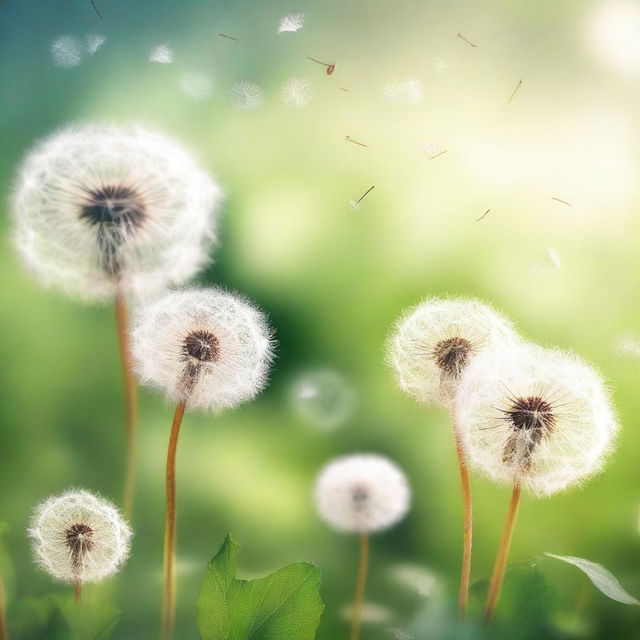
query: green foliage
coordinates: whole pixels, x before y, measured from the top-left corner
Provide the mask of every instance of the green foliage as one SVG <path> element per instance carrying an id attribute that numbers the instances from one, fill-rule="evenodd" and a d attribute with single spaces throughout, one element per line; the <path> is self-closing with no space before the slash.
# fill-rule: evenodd
<path id="1" fill-rule="evenodd" d="M 263 578 L 249 581 L 236 579 L 236 565 L 240 545 L 228 535 L 218 553 L 208 565 L 197 604 L 197 621 L 202 640 L 313 640 L 324 606 L 319 594 L 320 572 L 316 566 L 308 563 L 293 563 Z"/>

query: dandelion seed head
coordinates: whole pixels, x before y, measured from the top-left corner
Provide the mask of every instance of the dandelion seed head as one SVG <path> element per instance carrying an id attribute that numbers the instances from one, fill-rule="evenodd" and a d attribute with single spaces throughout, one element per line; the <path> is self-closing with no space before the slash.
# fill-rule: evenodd
<path id="1" fill-rule="evenodd" d="M 90 55 L 94 55 L 98 50 L 106 41 L 106 37 L 101 34 L 87 34 L 85 43 L 86 50 Z"/>
<path id="2" fill-rule="evenodd" d="M 599 375 L 588 365 L 573 355 L 528 344 L 484 352 L 473 359 L 463 375 L 456 398 L 455 409 L 456 423 L 471 464 L 496 481 L 521 484 L 535 495 L 547 496 L 572 487 L 599 471 L 612 447 L 618 424 L 607 390 Z"/>
<path id="3" fill-rule="evenodd" d="M 60 35 L 51 43 L 51 54 L 54 65 L 64 68 L 71 68 L 79 66 L 82 61 L 83 52 L 81 43 L 79 39 L 71 35 Z"/>
<path id="4" fill-rule="evenodd" d="M 387 359 L 395 372 L 401 389 L 423 404 L 450 406 L 462 373 L 476 355 L 484 350 L 514 343 L 518 338 L 511 322 L 488 305 L 477 300 L 432 298 L 425 301 L 410 309 L 397 322 L 388 343 Z"/>
<path id="5" fill-rule="evenodd" d="M 371 533 L 389 528 L 403 519 L 410 507 L 411 493 L 406 477 L 402 470 L 387 458 L 374 454 L 358 454 L 341 457 L 327 464 L 319 473 L 315 486 L 315 502 L 320 517 L 331 526 L 341 531 Z"/>
<path id="6" fill-rule="evenodd" d="M 383 91 L 387 100 L 395 104 L 405 104 L 414 105 L 421 101 L 423 94 L 422 82 L 417 77 L 410 77 L 405 79 L 397 80 L 392 81 L 383 86 Z"/>
<path id="7" fill-rule="evenodd" d="M 120 570 L 128 556 L 132 531 L 114 506 L 102 498 L 85 490 L 70 490 L 60 495 L 51 497 L 43 502 L 36 508 L 28 530 L 36 562 L 55 579 L 66 582 L 92 583 L 98 582 Z"/>
<path id="8" fill-rule="evenodd" d="M 231 87 L 230 96 L 230 102 L 236 109 L 248 111 L 257 109 L 263 105 L 264 101 L 264 95 L 261 89 L 254 83 L 247 81 L 240 81 Z"/>
<path id="9" fill-rule="evenodd" d="M 199 168 L 191 156 L 177 143 L 157 133 L 138 126 L 85 125 L 67 128 L 38 143 L 28 155 L 19 171 L 12 205 L 16 228 L 15 243 L 26 264 L 45 284 L 59 287 L 76 297 L 96 301 L 112 299 L 118 287 L 137 297 L 146 297 L 174 284 L 181 284 L 192 277 L 209 262 L 210 249 L 215 240 L 216 209 L 221 197 L 220 187 Z"/>
<path id="10" fill-rule="evenodd" d="M 313 86 L 311 82 L 305 78 L 291 77 L 282 85 L 281 93 L 284 103 L 291 108 L 300 109 L 305 107 L 311 102 L 313 94 Z"/>
<path id="11" fill-rule="evenodd" d="M 183 74 L 180 79 L 180 88 L 185 95 L 191 99 L 196 101 L 203 100 L 210 98 L 213 92 L 213 84 L 210 78 L 205 74 L 197 72 L 189 72 Z"/>
<path id="12" fill-rule="evenodd" d="M 174 59 L 174 54 L 172 48 L 167 44 L 161 44 L 156 46 L 150 51 L 148 59 L 150 63 L 151 62 L 161 64 L 169 64 L 173 63 Z"/>
<path id="13" fill-rule="evenodd" d="M 293 13 L 283 16 L 279 22 L 278 31 L 279 33 L 292 32 L 296 32 L 303 28 L 304 22 L 304 13 Z"/>
<path id="14" fill-rule="evenodd" d="M 255 397 L 266 385 L 269 367 L 273 357 L 272 333 L 262 312 L 240 296 L 215 288 L 194 288 L 170 293 L 138 312 L 133 338 L 132 350 L 140 382 L 163 392 L 172 402 L 186 401 L 188 408 L 214 410 L 234 407 Z"/>

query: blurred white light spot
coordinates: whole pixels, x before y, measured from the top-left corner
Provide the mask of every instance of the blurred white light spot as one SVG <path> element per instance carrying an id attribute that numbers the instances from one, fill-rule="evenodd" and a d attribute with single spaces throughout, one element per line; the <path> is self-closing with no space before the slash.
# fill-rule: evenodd
<path id="1" fill-rule="evenodd" d="M 412 564 L 399 564 L 391 567 L 391 575 L 394 580 L 400 584 L 416 592 L 423 597 L 430 597 L 434 592 L 440 583 L 440 579 L 434 572 L 423 566 Z"/>
<path id="2" fill-rule="evenodd" d="M 560 270 L 562 265 L 561 257 L 557 251 L 552 248 L 546 249 L 544 258 L 535 261 L 532 267 L 532 272 L 534 275 L 541 276 L 551 272 Z"/>
<path id="3" fill-rule="evenodd" d="M 239 110 L 254 110 L 260 107 L 264 102 L 264 95 L 261 89 L 254 83 L 246 81 L 240 81 L 233 86 L 230 92 L 230 100 L 232 105 Z"/>
<path id="4" fill-rule="evenodd" d="M 190 72 L 182 75 L 180 81 L 181 90 L 189 97 L 194 100 L 202 100 L 211 96 L 213 89 L 213 85 L 210 79 L 205 74 Z"/>
<path id="5" fill-rule="evenodd" d="M 362 605 L 362 616 L 361 618 L 363 623 L 375 625 L 389 622 L 393 617 L 393 613 L 387 608 L 371 602 L 364 602 Z M 340 610 L 341 616 L 345 619 L 351 619 L 352 611 L 352 605 L 347 605 Z"/>
<path id="6" fill-rule="evenodd" d="M 626 331 L 617 336 L 614 341 L 613 346 L 614 353 L 619 357 L 625 359 L 637 360 L 640 359 L 640 337 L 630 331 Z"/>
<path id="7" fill-rule="evenodd" d="M 290 400 L 295 411 L 304 421 L 313 426 L 322 430 L 329 431 L 337 428 L 346 422 L 352 414 L 355 402 L 355 393 L 344 376 L 332 369 L 318 369 L 301 374 L 291 387 L 290 392 Z"/>
<path id="8" fill-rule="evenodd" d="M 86 36 L 86 50 L 90 55 L 94 55 L 97 51 L 106 41 L 106 37 L 101 34 L 90 34 Z"/>
<path id="9" fill-rule="evenodd" d="M 612 67 L 622 72 L 640 74 L 640 3 L 622 0 L 597 3 L 588 18 L 587 25 L 587 38 L 595 54 Z"/>
<path id="10" fill-rule="evenodd" d="M 152 62 L 162 64 L 171 64 L 174 59 L 174 54 L 172 49 L 166 44 L 162 44 L 155 47 L 150 51 L 149 58 L 149 62 Z"/>
<path id="11" fill-rule="evenodd" d="M 388 628 L 386 631 L 390 634 L 397 640 L 414 640 L 412 635 L 403 630 L 399 628 Z"/>
<path id="12" fill-rule="evenodd" d="M 431 158 L 436 155 L 441 151 L 441 147 L 439 143 L 435 141 L 430 140 L 426 140 L 421 143 L 421 149 L 424 154 Z"/>
<path id="13" fill-rule="evenodd" d="M 278 33 L 291 32 L 296 32 L 303 28 L 304 20 L 304 13 L 297 13 L 295 14 L 289 14 L 281 18 L 278 28 Z"/>
<path id="14" fill-rule="evenodd" d="M 76 37 L 69 35 L 61 35 L 52 42 L 51 48 L 51 52 L 53 63 L 57 66 L 65 68 L 72 68 L 81 64 L 83 52 L 80 41 Z"/>
<path id="15" fill-rule="evenodd" d="M 391 81 L 383 87 L 384 94 L 389 101 L 395 104 L 417 104 L 422 98 L 423 94 L 422 83 L 417 77 L 410 77 L 405 79 Z"/>
<path id="16" fill-rule="evenodd" d="M 437 57 L 433 64 L 434 69 L 439 72 L 443 71 L 447 69 L 448 69 L 448 65 L 444 59 L 440 57 Z"/>
<path id="17" fill-rule="evenodd" d="M 310 81 L 304 78 L 294 77 L 290 77 L 282 86 L 281 93 L 283 101 L 287 106 L 298 109 L 306 107 L 311 101 L 313 93 L 313 87 Z"/>

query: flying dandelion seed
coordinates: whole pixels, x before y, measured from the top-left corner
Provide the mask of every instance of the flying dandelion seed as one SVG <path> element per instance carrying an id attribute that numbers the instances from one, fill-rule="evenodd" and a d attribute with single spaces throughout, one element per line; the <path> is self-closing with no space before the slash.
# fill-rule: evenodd
<path id="1" fill-rule="evenodd" d="M 421 143 L 420 147 L 423 153 L 430 158 L 434 157 L 440 153 L 442 149 L 440 144 L 436 141 L 426 140 Z"/>
<path id="2" fill-rule="evenodd" d="M 288 106 L 297 109 L 305 108 L 311 101 L 313 96 L 313 86 L 311 82 L 305 78 L 291 77 L 282 85 L 281 93 L 284 103 Z"/>
<path id="3" fill-rule="evenodd" d="M 531 269 L 532 274 L 538 276 L 543 276 L 551 272 L 560 270 L 562 266 L 562 261 L 558 252 L 552 248 L 548 248 L 545 252 L 545 257 L 534 262 Z"/>
<path id="4" fill-rule="evenodd" d="M 392 567 L 391 572 L 391 577 L 398 583 L 409 588 L 424 597 L 430 597 L 441 583 L 441 579 L 435 573 L 424 567 L 418 565 L 408 564 L 400 564 Z"/>
<path id="5" fill-rule="evenodd" d="M 85 41 L 86 50 L 90 55 L 94 55 L 98 50 L 106 41 L 106 37 L 101 34 L 90 34 L 86 36 L 86 43 Z"/>
<path id="6" fill-rule="evenodd" d="M 331 431 L 341 426 L 351 417 L 355 403 L 355 393 L 345 377 L 336 371 L 329 369 L 320 369 L 302 374 L 290 388 L 290 402 L 295 412 L 307 423 L 323 431 Z"/>
<path id="7" fill-rule="evenodd" d="M 433 68 L 438 72 L 441 72 L 449 68 L 448 65 L 444 59 L 440 57 L 437 57 L 433 64 Z"/>
<path id="8" fill-rule="evenodd" d="M 379 625 L 387 623 L 393 620 L 394 616 L 393 612 L 386 607 L 372 602 L 363 602 L 361 605 L 361 621 L 366 624 L 373 625 Z M 352 618 L 354 606 L 351 604 L 341 607 L 340 614 L 343 619 L 349 620 Z"/>
<path id="9" fill-rule="evenodd" d="M 278 28 L 278 33 L 292 32 L 296 32 L 303 28 L 304 20 L 304 13 L 296 13 L 294 14 L 289 14 L 281 18 Z"/>
<path id="10" fill-rule="evenodd" d="M 616 356 L 623 359 L 637 360 L 640 359 L 640 336 L 628 331 L 622 333 L 616 337 L 613 343 L 613 350 Z"/>
<path id="11" fill-rule="evenodd" d="M 410 77 L 405 79 L 397 80 L 388 83 L 383 87 L 383 91 L 387 100 L 395 104 L 403 104 L 414 105 L 420 102 L 423 96 L 422 82 L 416 77 Z"/>
<path id="12" fill-rule="evenodd" d="M 404 630 L 399 628 L 389 628 L 385 630 L 396 640 L 414 640 L 413 636 Z"/>
<path id="13" fill-rule="evenodd" d="M 240 81 L 231 88 L 230 95 L 230 103 L 237 109 L 247 111 L 255 110 L 262 106 L 264 102 L 264 95 L 262 90 L 254 83 L 247 81 Z"/>
<path id="14" fill-rule="evenodd" d="M 201 73 L 190 72 L 182 75 L 180 79 L 180 87 L 183 93 L 190 98 L 197 101 L 208 99 L 213 94 L 213 84 L 209 77 Z"/>
<path id="15" fill-rule="evenodd" d="M 166 44 L 160 44 L 152 49 L 149 54 L 148 60 L 150 62 L 162 64 L 169 64 L 173 63 L 174 59 L 174 54 L 172 49 Z"/>
<path id="16" fill-rule="evenodd" d="M 51 53 L 54 65 L 64 68 L 71 68 L 79 66 L 82 61 L 83 49 L 81 43 L 76 37 L 69 35 L 62 35 L 55 39 L 51 45 Z"/>

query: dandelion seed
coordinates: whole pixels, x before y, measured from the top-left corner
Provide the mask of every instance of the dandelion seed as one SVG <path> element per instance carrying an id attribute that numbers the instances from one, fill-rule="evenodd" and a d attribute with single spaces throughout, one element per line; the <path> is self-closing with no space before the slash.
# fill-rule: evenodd
<path id="1" fill-rule="evenodd" d="M 556 197 L 552 197 L 551 199 L 558 202 L 566 205 L 570 207 L 572 207 L 572 204 L 567 201 L 564 200 Z"/>
<path id="2" fill-rule="evenodd" d="M 64 68 L 72 68 L 81 65 L 83 52 L 81 43 L 75 36 L 69 35 L 61 35 L 52 42 L 51 49 L 52 60 L 55 65 Z"/>
<path id="3" fill-rule="evenodd" d="M 476 48 L 478 45 L 472 42 L 466 38 L 463 34 L 459 32 L 457 35 L 457 38 L 462 40 L 469 45 L 474 48 Z"/>
<path id="4" fill-rule="evenodd" d="M 480 217 L 475 220 L 477 222 L 479 222 L 483 220 L 491 211 L 491 209 L 487 209 Z"/>
<path id="5" fill-rule="evenodd" d="M 240 81 L 233 86 L 230 92 L 230 102 L 236 109 L 248 111 L 257 109 L 263 105 L 264 101 L 264 95 L 261 89 L 255 84 L 248 81 Z"/>
<path id="6" fill-rule="evenodd" d="M 368 147 L 368 145 L 364 143 L 354 139 L 347 135 L 346 137 L 345 135 L 345 140 L 362 147 Z"/>
<path id="7" fill-rule="evenodd" d="M 183 93 L 192 99 L 198 101 L 210 98 L 213 92 L 213 84 L 209 77 L 201 73 L 193 72 L 182 74 L 180 81 L 180 86 Z"/>
<path id="8" fill-rule="evenodd" d="M 404 630 L 400 628 L 388 628 L 386 631 L 396 640 L 414 640 L 413 636 Z"/>
<path id="9" fill-rule="evenodd" d="M 616 356 L 620 358 L 635 360 L 640 359 L 640 337 L 631 332 L 627 331 L 616 337 L 613 344 L 613 349 Z"/>
<path id="10" fill-rule="evenodd" d="M 103 16 L 97 7 L 94 0 L 91 0 L 91 4 L 99 18 L 102 19 Z"/>
<path id="11" fill-rule="evenodd" d="M 86 50 L 90 55 L 94 55 L 98 50 L 106 41 L 106 37 L 101 34 L 90 34 L 86 36 Z"/>
<path id="12" fill-rule="evenodd" d="M 364 193 L 358 200 L 350 200 L 349 205 L 352 211 L 360 211 L 361 207 L 361 203 L 364 199 L 375 187 L 375 184 L 368 189 Z"/>
<path id="13" fill-rule="evenodd" d="M 71 490 L 60 495 L 49 498 L 38 506 L 33 516 L 28 533 L 31 538 L 35 559 L 40 566 L 57 580 L 79 585 L 98 582 L 120 570 L 128 556 L 132 532 L 115 507 L 110 502 L 85 490 Z"/>
<path id="14" fill-rule="evenodd" d="M 508 103 L 511 103 L 516 94 L 519 90 L 521 86 L 523 81 L 521 80 L 519 80 L 508 101 Z"/>
<path id="15" fill-rule="evenodd" d="M 437 57 L 433 64 L 434 69 L 439 72 L 441 72 L 449 68 L 447 63 L 441 57 Z"/>
<path id="16" fill-rule="evenodd" d="M 392 567 L 391 574 L 393 578 L 396 582 L 409 588 L 424 597 L 431 597 L 441 583 L 440 577 L 430 570 L 419 565 L 409 564 L 402 564 Z"/>
<path id="17" fill-rule="evenodd" d="M 421 143 L 421 149 L 425 155 L 431 158 L 435 157 L 440 152 L 441 148 L 440 144 L 437 142 L 428 140 Z"/>
<path id="18" fill-rule="evenodd" d="M 392 81 L 383 87 L 383 91 L 387 99 L 394 104 L 407 104 L 414 105 L 420 102 L 423 96 L 422 82 L 416 77 L 410 77 L 405 79 Z"/>
<path id="19" fill-rule="evenodd" d="M 303 28 L 304 22 L 304 13 L 293 13 L 285 16 L 281 18 L 278 28 L 278 33 L 292 32 L 296 32 Z"/>
<path id="20" fill-rule="evenodd" d="M 169 64 L 173 63 L 174 59 L 174 53 L 170 46 L 166 44 L 160 44 L 155 47 L 150 51 L 148 59 L 150 62 L 162 64 Z"/>
<path id="21" fill-rule="evenodd" d="M 232 41 L 239 42 L 239 39 L 228 35 L 223 33 L 219 33 L 218 35 L 227 39 L 234 40 Z"/>
<path id="22" fill-rule="evenodd" d="M 306 107 L 311 101 L 313 94 L 313 87 L 310 81 L 304 78 L 292 77 L 287 80 L 282 86 L 281 92 L 283 100 L 287 106 L 298 109 Z"/>
<path id="23" fill-rule="evenodd" d="M 552 248 L 548 248 L 545 252 L 545 258 L 535 261 L 532 267 L 532 273 L 537 276 L 543 276 L 551 272 L 560 270 L 562 266 L 562 261 L 558 252 Z"/>

